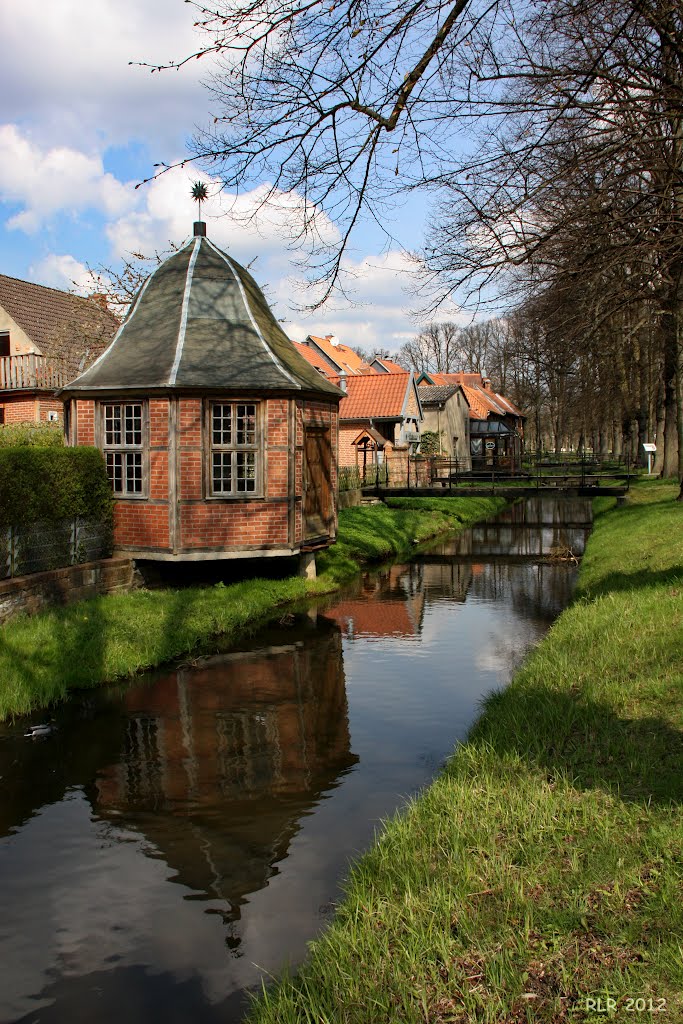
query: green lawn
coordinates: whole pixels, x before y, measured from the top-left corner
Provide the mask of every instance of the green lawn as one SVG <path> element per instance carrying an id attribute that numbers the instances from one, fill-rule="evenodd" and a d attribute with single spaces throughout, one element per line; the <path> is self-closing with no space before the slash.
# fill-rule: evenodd
<path id="1" fill-rule="evenodd" d="M 253 1009 L 253 1023 L 329 1024 L 485 1022 L 492 1024 L 613 1020 L 683 1021 L 683 508 L 675 486 L 646 482 L 636 486 L 629 505 L 616 509 L 614 499 L 602 499 L 581 572 L 577 596 L 504 691 L 486 700 L 482 716 L 435 783 L 388 824 L 374 846 L 355 866 L 332 926 L 314 943 L 301 973 L 269 988 Z"/>
<path id="2" fill-rule="evenodd" d="M 309 582 L 297 577 L 279 580 L 254 579 L 226 586 L 145 591 L 107 596 L 13 620 L 0 629 L 0 719 L 45 707 L 64 698 L 71 689 L 88 688 L 121 679 L 195 651 L 220 636 L 223 644 L 234 641 L 272 617 L 280 606 L 333 590 L 360 570 L 360 565 L 404 555 L 424 540 L 494 513 L 505 504 L 501 499 L 452 498 L 433 501 L 416 499 L 390 509 L 383 505 L 347 509 L 340 514 L 338 544 L 319 557 L 319 579 Z"/>

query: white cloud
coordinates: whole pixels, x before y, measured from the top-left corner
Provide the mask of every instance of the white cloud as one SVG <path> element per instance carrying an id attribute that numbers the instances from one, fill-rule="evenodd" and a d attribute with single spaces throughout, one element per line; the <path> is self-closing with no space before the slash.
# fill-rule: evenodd
<path id="1" fill-rule="evenodd" d="M 68 254 L 50 254 L 30 267 L 30 278 L 42 284 L 67 291 L 74 291 L 80 294 L 86 294 L 93 291 L 93 277 L 87 266 Z"/>
<path id="2" fill-rule="evenodd" d="M 286 327 L 295 337 L 317 330 L 369 348 L 378 345 L 395 350 L 417 330 L 406 312 L 413 300 L 404 287 L 408 277 L 407 259 L 398 253 L 344 260 L 344 280 L 356 304 L 339 299 L 311 316 L 296 312 L 296 305 L 310 305 L 314 289 L 304 282 L 287 247 L 291 216 L 301 212 L 302 198 L 277 192 L 273 208 L 248 222 L 246 216 L 264 196 L 265 185 L 237 197 L 219 191 L 219 184 L 192 164 L 172 170 L 136 190 L 128 179 L 140 173 L 140 163 L 131 171 L 130 158 L 171 162 L 195 127 L 210 119 L 210 100 L 199 80 L 210 72 L 213 60 L 192 61 L 180 71 L 153 73 L 128 62 L 164 63 L 194 53 L 205 38 L 192 27 L 194 8 L 181 0 L 52 0 L 45 4 L 27 4 L 22 0 L 0 2 L 0 35 L 3 40 L 0 98 L 0 197 L 12 206 L 2 268 L 19 276 L 29 271 L 32 278 L 61 287 L 84 286 L 84 263 L 112 265 L 130 252 L 159 253 L 189 237 L 197 211 L 189 195 L 192 180 L 205 180 L 213 196 L 202 210 L 211 238 L 247 266 L 266 289 L 278 316 L 297 320 Z M 318 217 L 321 239 L 334 242 L 338 230 L 326 216 Z M 93 227 L 103 222 L 99 249 Z M 29 253 L 22 268 L 9 266 Z M 82 242 L 72 228 L 85 227 Z M 16 238 L 23 231 L 20 258 Z"/>
<path id="3" fill-rule="evenodd" d="M 42 148 L 21 132 L 14 124 L 0 125 L 0 151 L 4 155 L 0 165 L 0 192 L 5 200 L 23 205 L 23 209 L 8 221 L 7 226 L 29 233 L 35 232 L 54 214 L 95 208 L 110 216 L 120 214 L 137 200 L 131 186 L 127 186 L 105 171 L 100 158 L 66 146 Z"/>
<path id="4" fill-rule="evenodd" d="M 284 273 L 291 263 L 286 251 L 286 242 L 304 209 L 304 200 L 295 193 L 275 192 L 268 206 L 262 205 L 268 193 L 268 186 L 262 185 L 240 196 L 221 190 L 221 182 L 201 172 L 191 165 L 187 167 L 175 167 L 139 189 L 140 206 L 109 224 L 107 231 L 114 255 L 121 256 L 132 251 L 150 253 L 167 249 L 170 241 L 178 243 L 191 234 L 193 221 L 197 218 L 197 206 L 190 196 L 192 182 L 200 180 L 208 186 L 209 198 L 202 206 L 202 219 L 206 221 L 209 236 L 219 246 L 227 250 L 241 262 L 267 257 L 272 260 L 281 253 Z M 338 230 L 324 214 L 315 215 L 317 235 L 321 241 L 334 242 L 338 237 Z"/>
<path id="5" fill-rule="evenodd" d="M 161 159 L 193 130 L 195 124 L 205 120 L 206 96 L 199 79 L 208 69 L 204 61 L 193 61 L 180 72 L 152 73 L 129 62 L 165 62 L 194 53 L 201 38 L 193 28 L 192 8 L 180 0 L 91 0 L 52 0 L 44 4 L 28 4 L 21 0 L 4 0 L 0 7 L 0 36 L 3 41 L 2 89 L 0 93 L 0 119 L 29 124 L 50 146 L 58 143 L 88 149 L 94 146 L 125 145 L 134 138 L 147 142 Z"/>
<path id="6" fill-rule="evenodd" d="M 393 250 L 380 256 L 367 256 L 357 261 L 345 259 L 342 265 L 342 276 L 345 287 L 353 303 L 340 306 L 339 300 L 329 300 L 322 308 L 304 316 L 298 314 L 286 330 L 298 341 L 310 333 L 321 335 L 336 334 L 343 343 L 361 346 L 366 349 L 385 348 L 394 353 L 406 342 L 414 338 L 420 328 L 420 322 L 411 311 L 418 303 L 413 290 L 417 283 L 416 268 L 409 256 L 400 251 Z M 438 319 L 468 322 L 469 318 L 456 306 L 449 304 L 440 311 Z M 282 302 L 292 290 L 292 282 L 281 281 L 277 289 L 277 297 Z M 300 280 L 296 295 L 303 303 L 307 299 L 305 285 Z M 309 287 L 308 302 L 317 292 Z"/>

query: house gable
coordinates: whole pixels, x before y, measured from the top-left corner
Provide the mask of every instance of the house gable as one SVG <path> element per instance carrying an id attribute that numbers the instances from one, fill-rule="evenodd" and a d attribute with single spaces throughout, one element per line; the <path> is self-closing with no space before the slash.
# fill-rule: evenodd
<path id="1" fill-rule="evenodd" d="M 118 321 L 110 312 L 95 301 L 52 288 L 0 274 L 0 307 L 9 326 L 0 326 L 0 330 L 10 330 L 10 355 L 34 353 L 60 361 L 67 375 L 74 374 L 94 360 L 110 343 L 118 326 Z"/>
<path id="2" fill-rule="evenodd" d="M 0 354 L 16 355 L 33 353 L 40 354 L 40 349 L 10 314 L 7 309 L 0 304 L 0 334 L 8 333 L 9 337 L 9 352 Z"/>

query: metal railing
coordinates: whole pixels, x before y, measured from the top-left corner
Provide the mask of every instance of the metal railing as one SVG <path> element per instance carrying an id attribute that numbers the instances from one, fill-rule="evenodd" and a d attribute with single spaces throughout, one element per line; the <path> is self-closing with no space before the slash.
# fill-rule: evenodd
<path id="1" fill-rule="evenodd" d="M 0 390 L 55 390 L 67 384 L 68 377 L 63 359 L 51 358 L 34 353 L 20 355 L 13 355 L 0 357 Z"/>
<path id="2" fill-rule="evenodd" d="M 386 459 L 381 466 L 372 465 L 367 467 L 362 486 L 380 488 L 448 488 L 467 486 L 507 485 L 540 489 L 555 486 L 560 488 L 612 486 L 616 485 L 628 488 L 634 469 L 628 455 L 624 459 L 600 458 L 587 453 L 566 459 L 562 457 L 525 453 L 522 469 L 513 469 L 507 460 L 492 461 L 490 465 L 478 465 L 474 459 L 472 468 L 463 460 L 438 456 Z"/>
<path id="3" fill-rule="evenodd" d="M 63 520 L 55 523 L 35 523 L 29 526 L 18 527 L 13 526 L 0 530 L 0 580 L 74 565 L 105 557 L 111 552 L 111 530 L 101 523 L 76 518 Z"/>

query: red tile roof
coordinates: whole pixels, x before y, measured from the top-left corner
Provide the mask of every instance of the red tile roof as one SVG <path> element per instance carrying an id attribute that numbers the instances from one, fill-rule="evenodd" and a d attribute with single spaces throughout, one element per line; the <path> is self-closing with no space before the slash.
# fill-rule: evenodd
<path id="1" fill-rule="evenodd" d="M 324 338 L 317 336 L 309 335 L 310 340 L 335 364 L 346 373 L 355 375 L 367 372 L 366 365 L 361 357 L 348 346 L 338 342 L 333 343 L 331 339 L 335 336 L 329 335 Z"/>
<path id="2" fill-rule="evenodd" d="M 299 353 L 301 355 L 324 376 L 328 378 L 335 376 L 334 372 L 327 362 L 312 348 L 306 345 L 293 341 L 294 346 Z"/>
<path id="3" fill-rule="evenodd" d="M 491 412 L 496 412 L 500 415 L 500 410 L 494 409 L 491 404 L 486 399 L 484 393 L 481 389 L 471 387 L 464 384 L 462 386 L 470 408 L 470 418 L 475 419 L 487 419 Z"/>
<path id="4" fill-rule="evenodd" d="M 341 400 L 339 410 L 340 420 L 361 420 L 375 418 L 392 418 L 401 416 L 406 399 L 406 395 L 413 379 L 411 374 L 405 373 L 378 374 L 348 377 L 346 381 L 347 397 Z"/>
<path id="5" fill-rule="evenodd" d="M 394 362 L 388 359 L 376 357 L 373 361 L 380 363 L 382 367 L 384 367 L 387 372 L 392 373 L 404 373 L 406 372 L 405 368 Z"/>
<path id="6" fill-rule="evenodd" d="M 459 372 L 455 373 L 429 373 L 429 377 L 433 382 L 433 386 L 441 386 L 449 384 L 461 384 L 470 405 L 470 418 L 477 419 L 486 419 L 492 413 L 496 415 L 511 415 L 524 418 L 524 414 L 510 400 L 495 392 L 483 383 L 489 379 L 484 377 L 479 373 L 472 373 Z"/>

